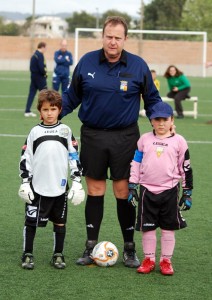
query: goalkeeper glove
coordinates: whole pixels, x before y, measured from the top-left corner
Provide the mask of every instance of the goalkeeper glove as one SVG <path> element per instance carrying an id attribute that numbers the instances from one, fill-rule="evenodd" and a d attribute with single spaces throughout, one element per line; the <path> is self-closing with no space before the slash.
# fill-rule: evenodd
<path id="1" fill-rule="evenodd" d="M 85 197 L 85 192 L 82 186 L 82 184 L 76 181 L 72 181 L 72 186 L 68 194 L 68 199 L 72 201 L 70 202 L 75 205 L 79 205 L 80 203 L 84 201 Z"/>
<path id="2" fill-rule="evenodd" d="M 28 179 L 23 179 L 23 182 L 20 187 L 18 193 L 19 197 L 22 198 L 23 201 L 29 204 L 32 204 L 32 202 L 34 199 L 34 195 L 32 190 L 30 186 L 30 181 L 29 183 Z"/>
<path id="3" fill-rule="evenodd" d="M 189 210 L 191 208 L 192 204 L 192 197 L 191 199 L 192 191 L 190 190 L 183 190 L 183 193 L 181 198 L 179 202 L 179 204 L 180 210 L 185 211 L 185 210 Z"/>
<path id="4" fill-rule="evenodd" d="M 128 198 L 128 204 L 129 202 L 132 206 L 136 207 L 136 202 L 140 201 L 139 200 L 138 194 L 137 192 L 138 184 L 130 183 L 129 183 L 128 187 L 129 191 Z"/>

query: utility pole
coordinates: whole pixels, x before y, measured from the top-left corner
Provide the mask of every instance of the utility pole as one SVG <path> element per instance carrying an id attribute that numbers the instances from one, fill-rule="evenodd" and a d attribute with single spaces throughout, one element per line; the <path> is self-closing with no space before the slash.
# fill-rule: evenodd
<path id="1" fill-rule="evenodd" d="M 140 16 L 140 30 L 143 30 L 143 26 L 144 14 L 144 4 L 143 0 L 141 0 Z M 139 41 L 138 48 L 139 56 L 142 56 L 142 48 L 143 44 L 142 46 L 143 38 L 143 33 L 140 33 L 139 36 Z"/>
<path id="2" fill-rule="evenodd" d="M 37 0 L 31 0 L 33 1 L 32 6 L 32 14 L 31 29 L 31 55 L 33 54 L 34 50 L 34 44 L 35 28 L 35 1 Z"/>

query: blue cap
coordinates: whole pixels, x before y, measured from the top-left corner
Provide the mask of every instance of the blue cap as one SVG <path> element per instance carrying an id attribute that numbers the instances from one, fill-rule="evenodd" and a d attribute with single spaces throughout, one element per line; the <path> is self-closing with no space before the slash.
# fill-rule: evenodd
<path id="1" fill-rule="evenodd" d="M 162 117 L 160 118 L 167 118 L 174 115 L 173 110 L 171 106 L 167 103 L 163 102 L 158 102 L 158 103 L 154 105 L 151 109 L 150 121 L 152 119 L 158 118 Z"/>

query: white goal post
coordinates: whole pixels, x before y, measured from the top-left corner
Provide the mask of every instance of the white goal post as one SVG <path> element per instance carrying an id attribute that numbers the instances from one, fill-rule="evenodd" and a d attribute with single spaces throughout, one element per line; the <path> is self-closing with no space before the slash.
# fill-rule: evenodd
<path id="1" fill-rule="evenodd" d="M 203 37 L 202 54 L 201 64 L 202 68 L 202 76 L 206 78 L 206 67 L 205 69 L 207 54 L 207 32 L 195 31 L 178 31 L 158 30 L 128 30 L 128 33 L 147 34 L 155 34 L 174 35 L 196 35 L 201 36 Z M 102 32 L 102 28 L 76 28 L 75 31 L 75 60 L 75 67 L 79 59 L 79 33 L 82 32 Z"/>

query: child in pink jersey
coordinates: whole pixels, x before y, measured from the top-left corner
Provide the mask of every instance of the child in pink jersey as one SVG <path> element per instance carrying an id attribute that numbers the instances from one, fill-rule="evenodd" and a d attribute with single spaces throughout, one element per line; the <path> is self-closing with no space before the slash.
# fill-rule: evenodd
<path id="1" fill-rule="evenodd" d="M 134 158 L 131 164 L 131 169 L 129 183 L 129 194 L 128 201 L 135 205 L 135 200 L 139 200 L 136 230 L 142 231 L 142 243 L 144 255 L 144 259 L 141 265 L 137 270 L 138 273 L 149 273 L 155 269 L 156 243 L 156 228 L 161 227 L 161 245 L 160 270 L 163 275 L 173 275 L 174 272 L 171 261 L 175 245 L 175 234 L 174 230 L 185 228 L 187 225 L 179 210 L 187 210 L 191 208 L 192 202 L 191 196 L 193 187 L 193 181 L 192 170 L 190 166 L 190 157 L 187 143 L 181 135 L 177 134 L 171 134 L 170 129 L 173 125 L 174 120 L 172 107 L 168 104 L 164 102 L 160 102 L 153 107 L 150 119 L 154 131 L 142 135 L 138 141 L 137 145 L 138 149 L 135 152 Z M 180 181 L 182 186 L 183 192 L 181 199 L 179 200 Z M 140 197 L 138 197 L 137 190 L 137 185 L 140 185 Z"/>

